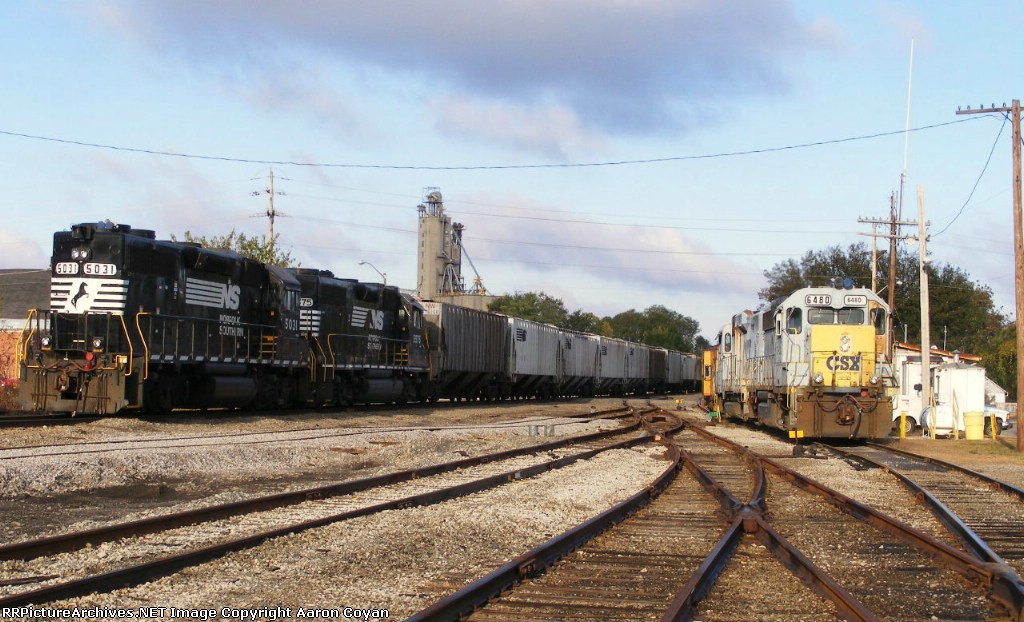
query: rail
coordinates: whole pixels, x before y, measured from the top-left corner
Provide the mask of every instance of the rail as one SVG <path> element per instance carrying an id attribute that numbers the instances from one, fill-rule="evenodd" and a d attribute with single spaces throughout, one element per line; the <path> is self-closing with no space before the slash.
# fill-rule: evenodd
<path id="1" fill-rule="evenodd" d="M 653 438 L 647 433 L 525 467 L 518 468 L 455 485 L 306 520 L 139 563 L 133 566 L 46 586 L 29 591 L 0 596 L 0 606 L 8 607 L 42 603 L 130 586 L 167 575 L 181 569 L 220 557 L 229 552 L 251 548 L 273 538 L 291 535 L 344 520 L 386 511 L 434 504 L 503 485 L 570 465 L 610 450 L 627 448 L 650 442 Z M 168 516 L 156 517 L 65 536 L 58 536 L 1 547 L 0 559 L 30 559 L 72 550 L 102 542 L 258 511 L 266 510 L 426 477 L 472 466 L 485 465 L 505 459 L 600 439 L 612 439 L 625 433 L 635 434 L 640 425 L 638 421 L 631 426 L 587 434 L 542 445 L 506 451 L 369 478 L 194 510 Z"/>
<path id="2" fill-rule="evenodd" d="M 955 548 L 897 520 L 881 513 L 864 504 L 810 479 L 772 459 L 760 457 L 760 461 L 767 470 L 805 491 L 826 499 L 833 507 L 861 521 L 896 537 L 919 550 L 967 579 L 985 586 L 992 594 L 995 600 L 1008 608 L 1016 621 L 1024 620 L 1024 584 L 1016 574 L 1000 564 L 984 563 L 973 555 Z M 699 426 L 686 422 L 686 427 L 713 442 L 742 454 L 751 455 L 750 450 L 734 442 L 711 433 Z"/>

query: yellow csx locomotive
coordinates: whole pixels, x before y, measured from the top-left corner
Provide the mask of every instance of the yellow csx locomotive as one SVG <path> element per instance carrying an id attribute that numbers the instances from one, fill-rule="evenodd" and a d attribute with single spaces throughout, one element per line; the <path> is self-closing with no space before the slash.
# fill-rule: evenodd
<path id="1" fill-rule="evenodd" d="M 816 287 L 801 289 L 759 311 L 738 313 L 718 334 L 717 345 L 704 352 L 704 400 L 709 407 L 731 417 L 750 420 L 788 432 L 790 438 L 880 438 L 888 435 L 892 424 L 892 404 L 885 385 L 885 360 L 888 344 L 889 309 L 881 299 L 868 288 Z"/>

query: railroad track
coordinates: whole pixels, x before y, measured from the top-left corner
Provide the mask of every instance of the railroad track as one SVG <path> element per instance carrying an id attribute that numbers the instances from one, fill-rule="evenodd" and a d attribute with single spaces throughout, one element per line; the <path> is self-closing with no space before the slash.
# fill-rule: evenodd
<path id="1" fill-rule="evenodd" d="M 943 461 L 876 444 L 863 447 L 830 450 L 846 457 L 852 457 L 874 468 L 881 468 L 894 475 L 919 497 L 961 542 L 967 549 L 981 560 L 996 564 L 1007 564 L 1019 575 L 1024 575 L 1024 537 L 1019 533 L 1024 521 L 1024 490 L 963 467 Z"/>
<path id="2" fill-rule="evenodd" d="M 36 427 L 79 424 L 103 419 L 103 417 L 91 416 L 74 416 L 70 414 L 7 413 L 9 414 L 0 414 L 0 428 L 32 427 Z"/>
<path id="3" fill-rule="evenodd" d="M 236 418 L 255 417 L 299 416 L 311 412 L 332 413 L 340 417 L 357 410 L 355 406 L 343 406 L 328 410 L 306 409 L 245 411 L 225 409 L 199 410 L 175 410 L 171 414 L 155 415 L 137 412 L 128 412 L 121 414 L 99 415 L 77 415 L 72 413 L 16 412 L 0 412 L 0 428 L 37 427 L 52 425 L 70 425 L 108 419 L 137 419 L 143 421 L 177 423 L 196 421 L 206 422 L 219 416 Z M 454 410 L 479 407 L 482 402 L 473 400 L 413 403 L 401 405 L 387 404 L 366 404 L 358 406 L 358 412 L 365 414 L 374 414 L 380 411 L 392 412 L 399 411 L 414 412 L 418 410 L 444 408 Z M 513 406 L 521 404 L 523 400 L 513 400 L 499 403 Z M 572 397 L 567 400 L 549 400 L 550 403 L 571 403 Z M 609 411 L 597 411 L 601 413 Z"/>
<path id="4" fill-rule="evenodd" d="M 456 431 L 462 429 L 495 429 L 543 425 L 547 422 L 562 420 L 576 420 L 587 421 L 605 419 L 620 419 L 631 415 L 629 404 L 620 407 L 592 412 L 550 416 L 536 416 L 503 422 L 436 425 L 382 427 L 378 426 L 356 427 L 341 425 L 337 427 L 311 427 L 283 430 L 232 432 L 175 436 L 164 436 L 157 438 L 123 438 L 107 440 L 87 441 L 57 445 L 27 445 L 0 448 L 0 460 L 104 453 L 122 451 L 129 445 L 132 450 L 188 448 L 199 446 L 237 446 L 350 437 L 370 434 L 430 431 Z M 95 416 L 92 420 L 102 419 Z"/>
<path id="5" fill-rule="evenodd" d="M 512 561 L 411 617 L 410 620 L 454 620 L 472 614 L 472 620 L 734 620 L 847 619 L 851 620 L 1024 619 L 1024 586 L 1015 574 L 989 564 L 808 479 L 781 464 L 690 425 L 691 434 L 681 435 L 670 448 L 674 463 L 642 493 Z M 724 446 L 734 455 L 731 459 L 710 445 Z"/>
<path id="6" fill-rule="evenodd" d="M 138 584 L 235 551 L 253 547 L 271 538 L 293 534 L 343 520 L 389 510 L 431 504 L 537 475 L 605 452 L 650 442 L 654 434 L 648 423 L 638 418 L 636 422 L 622 429 L 588 434 L 518 450 L 507 451 L 384 476 L 185 512 L 0 547 L 5 577 L 0 580 L 0 606 L 13 606 L 45 602 Z M 15 590 L 19 586 L 35 583 L 42 586 L 34 589 Z M 52 568 L 68 569 L 54 577 Z"/>

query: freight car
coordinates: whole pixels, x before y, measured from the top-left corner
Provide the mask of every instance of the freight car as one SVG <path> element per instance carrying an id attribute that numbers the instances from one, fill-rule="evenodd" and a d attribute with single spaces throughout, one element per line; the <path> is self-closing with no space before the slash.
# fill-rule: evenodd
<path id="1" fill-rule="evenodd" d="M 358 403 L 428 401 L 439 399 L 497 399 L 634 393 L 685 388 L 687 355 L 439 302 L 419 301 L 392 286 L 338 278 L 328 270 L 283 268 L 248 259 L 233 252 L 156 239 L 155 232 L 109 223 L 83 223 L 54 235 L 50 310 L 33 311 L 20 343 L 21 385 L 18 399 L 25 410 L 103 414 L 125 411 L 165 412 L 175 408 L 328 406 Z"/>
<path id="2" fill-rule="evenodd" d="M 788 432 L 790 438 L 817 437 L 872 439 L 888 436 L 892 423 L 892 403 L 885 387 L 881 363 L 887 350 L 888 307 L 872 290 L 847 287 L 816 287 L 800 289 L 757 312 L 746 311 L 736 315 L 720 330 L 716 346 L 705 354 L 703 397 L 709 406 L 729 416 L 752 421 Z"/>
<path id="3" fill-rule="evenodd" d="M 650 383 L 649 390 L 653 392 L 688 392 L 697 390 L 699 374 L 699 363 L 696 355 L 691 353 L 684 353 L 663 348 L 650 348 Z"/>

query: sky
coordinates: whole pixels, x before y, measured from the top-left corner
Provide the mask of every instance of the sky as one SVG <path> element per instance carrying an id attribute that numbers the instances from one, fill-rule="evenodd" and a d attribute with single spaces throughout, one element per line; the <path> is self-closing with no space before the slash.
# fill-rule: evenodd
<path id="1" fill-rule="evenodd" d="M 975 2 L 812 0 L 301 0 L 11 1 L 0 4 L 0 193 L 4 225 L 0 229 L 0 268 L 47 268 L 53 233 L 77 223 L 109 220 L 170 235 L 267 234 L 268 178 L 273 172 L 279 241 L 303 267 L 325 268 L 345 277 L 416 287 L 417 208 L 429 188 L 441 189 L 448 215 L 465 226 L 464 248 L 490 293 L 544 292 L 577 309 L 603 316 L 660 304 L 696 320 L 709 340 L 734 313 L 757 307 L 766 269 L 810 251 L 870 241 L 871 226 L 858 218 L 888 218 L 891 195 L 902 192 L 902 218 L 916 221 L 922 199 L 930 226 L 929 254 L 992 289 L 997 307 L 1014 317 L 1011 124 L 998 114 L 956 115 L 958 107 L 1000 106 L 1024 97 L 1024 3 L 1014 0 Z"/>

